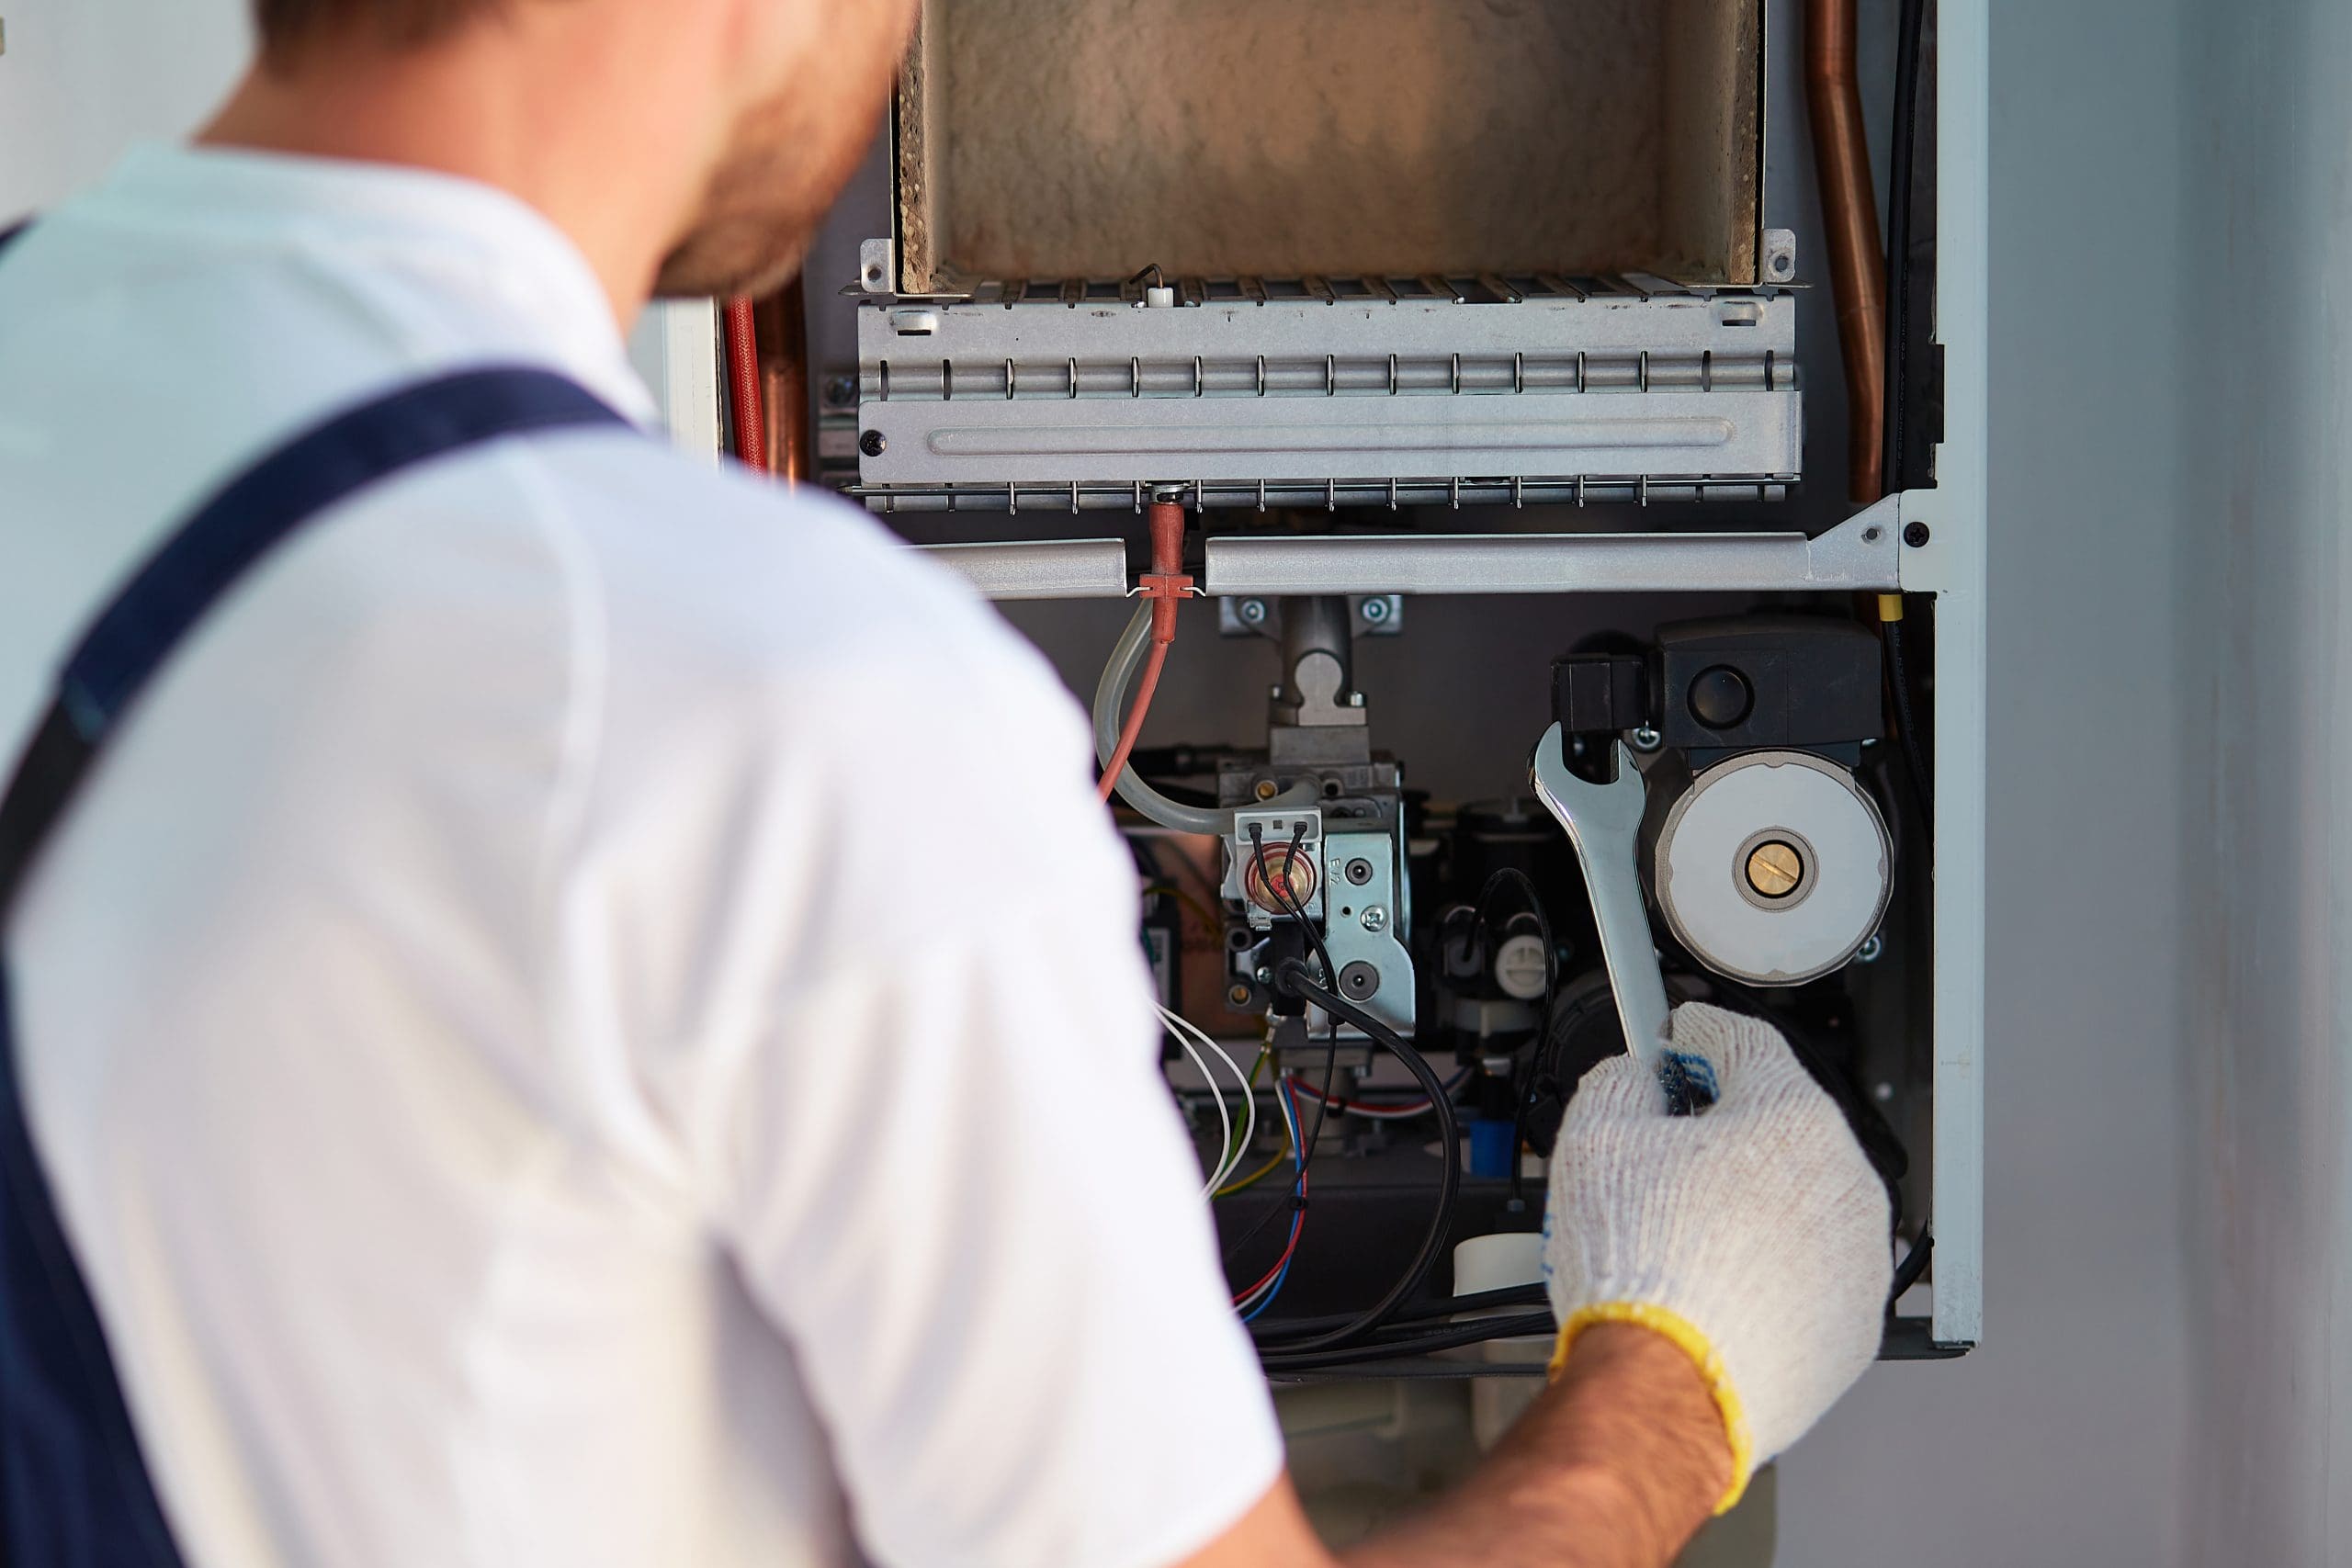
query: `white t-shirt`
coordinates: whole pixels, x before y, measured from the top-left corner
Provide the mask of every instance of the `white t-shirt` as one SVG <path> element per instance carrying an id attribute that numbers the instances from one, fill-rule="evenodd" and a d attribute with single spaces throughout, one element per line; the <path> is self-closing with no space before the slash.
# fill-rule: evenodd
<path id="1" fill-rule="evenodd" d="M 1130 865 L 1091 793 L 1084 723 L 1045 664 L 972 594 L 849 506 L 692 462 L 650 438 L 604 431 L 522 438 L 411 472 L 327 515 L 262 568 L 181 649 L 143 699 L 26 888 L 6 939 L 32 1125 L 168 1516 L 192 1568 L 832 1564 L 1152 1568 L 1212 1540 L 1274 1481 L 1282 1457 L 1261 1377 L 1227 1306 L 1194 1158 L 1158 1075 Z M 0 718 L 13 756 L 61 652 L 121 574 L 217 483 L 331 408 L 444 367 L 517 358 L 560 367 L 636 416 L 649 406 L 584 260 L 534 211 L 493 190 L 419 171 L 155 148 L 41 222 L 0 262 Z"/>

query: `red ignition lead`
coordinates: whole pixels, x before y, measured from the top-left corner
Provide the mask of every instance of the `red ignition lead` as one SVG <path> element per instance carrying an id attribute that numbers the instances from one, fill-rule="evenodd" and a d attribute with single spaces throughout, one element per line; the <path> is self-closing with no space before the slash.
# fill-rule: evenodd
<path id="1" fill-rule="evenodd" d="M 1152 604 L 1151 647 L 1118 741 L 1099 784 L 1099 795 L 1108 803 L 1138 738 L 1175 633 L 1177 607 L 1193 588 L 1193 579 L 1182 573 L 1184 525 L 1182 507 L 1172 502 L 1153 502 L 1148 510 L 1153 569 L 1140 579 L 1141 592 Z"/>
<path id="2" fill-rule="evenodd" d="M 766 425 L 752 301 L 747 297 L 732 297 L 722 302 L 722 335 L 729 388 L 734 450 L 741 463 L 756 470 L 768 471 Z"/>

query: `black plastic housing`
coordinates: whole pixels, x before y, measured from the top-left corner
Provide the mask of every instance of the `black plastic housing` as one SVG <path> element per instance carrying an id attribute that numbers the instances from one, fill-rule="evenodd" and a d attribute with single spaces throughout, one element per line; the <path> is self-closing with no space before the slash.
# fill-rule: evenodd
<path id="1" fill-rule="evenodd" d="M 1654 723 L 1668 747 L 1740 750 L 1819 747 L 1881 739 L 1884 727 L 1879 639 L 1856 621 L 1837 617 L 1774 615 L 1683 622 L 1659 627 L 1653 660 Z M 1746 687 L 1747 702 L 1737 702 L 1735 682 Z"/>

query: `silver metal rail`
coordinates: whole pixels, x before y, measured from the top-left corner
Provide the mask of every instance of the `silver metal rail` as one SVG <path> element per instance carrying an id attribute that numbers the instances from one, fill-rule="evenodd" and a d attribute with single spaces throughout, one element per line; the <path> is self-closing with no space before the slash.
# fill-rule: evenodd
<path id="1" fill-rule="evenodd" d="M 1203 592 L 1209 596 L 1249 598 L 1309 594 L 1474 594 L 1713 591 L 1752 592 L 1893 592 L 1899 589 L 1900 497 L 1889 497 L 1819 536 L 1790 533 L 1558 534 L 1213 536 L 1206 541 Z M 1125 546 L 1118 539 L 933 545 L 921 547 L 995 599 L 1122 598 L 1131 592 Z"/>

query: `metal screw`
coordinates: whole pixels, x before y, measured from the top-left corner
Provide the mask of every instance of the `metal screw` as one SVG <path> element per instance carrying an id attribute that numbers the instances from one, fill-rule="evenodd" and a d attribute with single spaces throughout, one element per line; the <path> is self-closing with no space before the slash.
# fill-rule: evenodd
<path id="1" fill-rule="evenodd" d="M 1374 874 L 1374 868 L 1370 860 L 1359 858 L 1349 861 L 1345 868 L 1345 874 L 1351 885 L 1362 886 L 1368 884 Z"/>
<path id="2" fill-rule="evenodd" d="M 857 400 L 858 388 L 856 378 L 849 375 L 836 375 L 828 378 L 825 384 L 826 400 L 839 407 L 854 403 Z"/>
<path id="3" fill-rule="evenodd" d="M 859 446 L 861 452 L 867 457 L 879 457 L 887 448 L 887 437 L 878 430 L 868 430 L 860 436 Z"/>
<path id="4" fill-rule="evenodd" d="M 1388 913 L 1385 908 L 1376 906 L 1365 909 L 1362 916 L 1362 924 L 1367 931 L 1376 933 L 1384 931 L 1388 926 Z"/>
<path id="5" fill-rule="evenodd" d="M 1376 625 L 1384 623 L 1389 618 L 1391 608 L 1385 597 L 1374 597 L 1366 600 L 1362 608 L 1363 618 L 1369 624 Z"/>
<path id="6" fill-rule="evenodd" d="M 1271 966 L 1261 966 L 1257 969 L 1255 976 L 1259 983 L 1262 985 L 1271 985 L 1273 977 L 1273 973 Z"/>
<path id="7" fill-rule="evenodd" d="M 1237 610 L 1238 617 L 1246 624 L 1253 626 L 1262 624 L 1267 617 L 1267 607 L 1261 600 L 1248 599 L 1241 602 Z"/>
<path id="8" fill-rule="evenodd" d="M 1883 536 L 1883 529 L 1875 525 L 1865 529 L 1862 534 L 1862 538 L 1865 543 L 1876 544 Z"/>
<path id="9" fill-rule="evenodd" d="M 1657 729 L 1647 725 L 1642 725 L 1631 731 L 1627 739 L 1634 750 L 1646 753 L 1657 750 L 1662 745 L 1662 737 Z"/>
<path id="10" fill-rule="evenodd" d="M 1349 999 L 1361 1000 L 1375 995 L 1380 987 L 1380 976 L 1375 966 L 1367 962 L 1359 960 L 1342 966 L 1340 976 L 1340 989 Z"/>
<path id="11" fill-rule="evenodd" d="M 1804 868 L 1802 857 L 1793 846 L 1778 840 L 1770 840 L 1757 847 L 1747 858 L 1745 874 L 1747 884 L 1758 894 L 1768 898 L 1781 898 L 1794 891 L 1803 880 Z"/>
<path id="12" fill-rule="evenodd" d="M 1905 526 L 1903 536 L 1905 543 L 1913 547 L 1920 547 L 1928 544 L 1931 536 L 1928 525 L 1919 521 L 1913 521 Z"/>
<path id="13" fill-rule="evenodd" d="M 1874 963 L 1883 955 L 1884 945 L 1882 935 L 1873 934 L 1865 941 L 1856 952 L 1853 958 L 1854 963 L 1867 964 Z"/>

